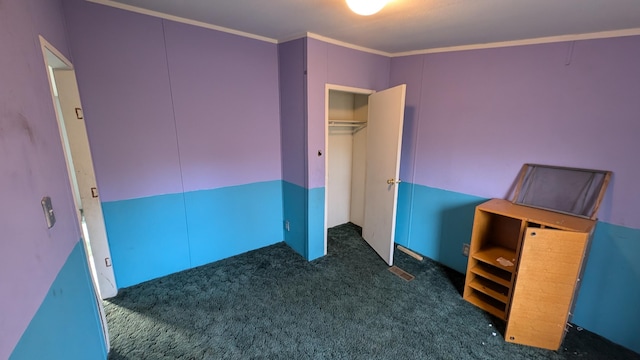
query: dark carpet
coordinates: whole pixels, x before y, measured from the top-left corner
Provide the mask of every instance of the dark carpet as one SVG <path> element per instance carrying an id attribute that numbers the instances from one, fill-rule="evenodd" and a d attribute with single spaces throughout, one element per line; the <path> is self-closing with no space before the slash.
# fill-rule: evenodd
<path id="1" fill-rule="evenodd" d="M 328 256 L 308 263 L 285 244 L 281 243 L 121 290 L 118 296 L 105 302 L 111 342 L 110 359 L 490 359 L 640 359 L 639 355 L 585 330 L 571 328 L 559 352 L 506 343 L 503 338 L 504 324 L 461 299 L 464 276 L 426 258 L 422 263 L 396 250 L 395 264 L 416 277 L 408 282 L 391 273 L 386 265 L 361 238 L 357 225 L 345 224 L 329 230 Z"/>

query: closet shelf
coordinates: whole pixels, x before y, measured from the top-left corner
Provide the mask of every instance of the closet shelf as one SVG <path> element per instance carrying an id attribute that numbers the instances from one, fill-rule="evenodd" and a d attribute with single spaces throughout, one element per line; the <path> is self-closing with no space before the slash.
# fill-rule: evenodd
<path id="1" fill-rule="evenodd" d="M 344 120 L 329 120 L 328 123 L 330 129 L 344 129 L 352 131 L 354 133 L 360 130 L 365 127 L 366 127 L 367 123 L 362 121 Z"/>

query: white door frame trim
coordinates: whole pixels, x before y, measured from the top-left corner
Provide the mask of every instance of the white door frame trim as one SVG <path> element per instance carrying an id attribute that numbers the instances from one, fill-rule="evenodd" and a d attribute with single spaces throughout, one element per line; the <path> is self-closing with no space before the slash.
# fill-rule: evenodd
<path id="1" fill-rule="evenodd" d="M 50 65 L 48 58 L 48 52 L 52 54 L 60 60 L 63 64 L 65 69 L 75 71 L 72 63 L 57 49 L 41 35 L 39 35 L 40 44 L 44 62 L 53 108 L 57 122 L 56 124 L 60 133 L 61 142 L 64 142 L 61 125 L 62 120 L 59 113 L 53 85 L 50 75 L 49 67 Z M 110 349 L 110 345 L 107 322 L 103 304 L 99 294 L 100 292 L 92 274 L 91 266 L 86 258 L 87 271 L 88 270 L 93 287 L 100 318 L 102 332 L 108 354 Z M 76 211 L 77 227 L 82 235 L 82 216 L 77 208 L 80 199 L 76 199 L 77 196 L 75 191 L 71 188 L 71 192 L 74 199 L 74 208 Z M 67 167 L 67 172 L 69 179 L 69 184 L 73 187 L 74 180 L 69 170 L 69 158 L 65 155 L 65 160 Z M 84 242 L 83 246 L 85 253 L 87 252 Z"/>

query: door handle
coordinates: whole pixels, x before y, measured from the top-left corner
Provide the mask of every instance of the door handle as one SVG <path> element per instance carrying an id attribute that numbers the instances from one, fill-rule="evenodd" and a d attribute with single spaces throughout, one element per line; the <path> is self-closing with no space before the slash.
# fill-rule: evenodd
<path id="1" fill-rule="evenodd" d="M 392 178 L 387 180 L 387 184 L 391 185 L 394 184 L 398 184 L 402 181 L 400 179 L 396 180 Z"/>

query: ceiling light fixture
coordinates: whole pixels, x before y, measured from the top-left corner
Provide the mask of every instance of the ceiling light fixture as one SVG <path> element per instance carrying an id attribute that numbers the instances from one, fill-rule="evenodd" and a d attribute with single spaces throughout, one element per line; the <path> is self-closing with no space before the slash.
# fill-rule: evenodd
<path id="1" fill-rule="evenodd" d="M 360 15 L 367 16 L 372 15 L 380 11 L 390 0 L 345 0 L 350 9 L 355 13 Z"/>

